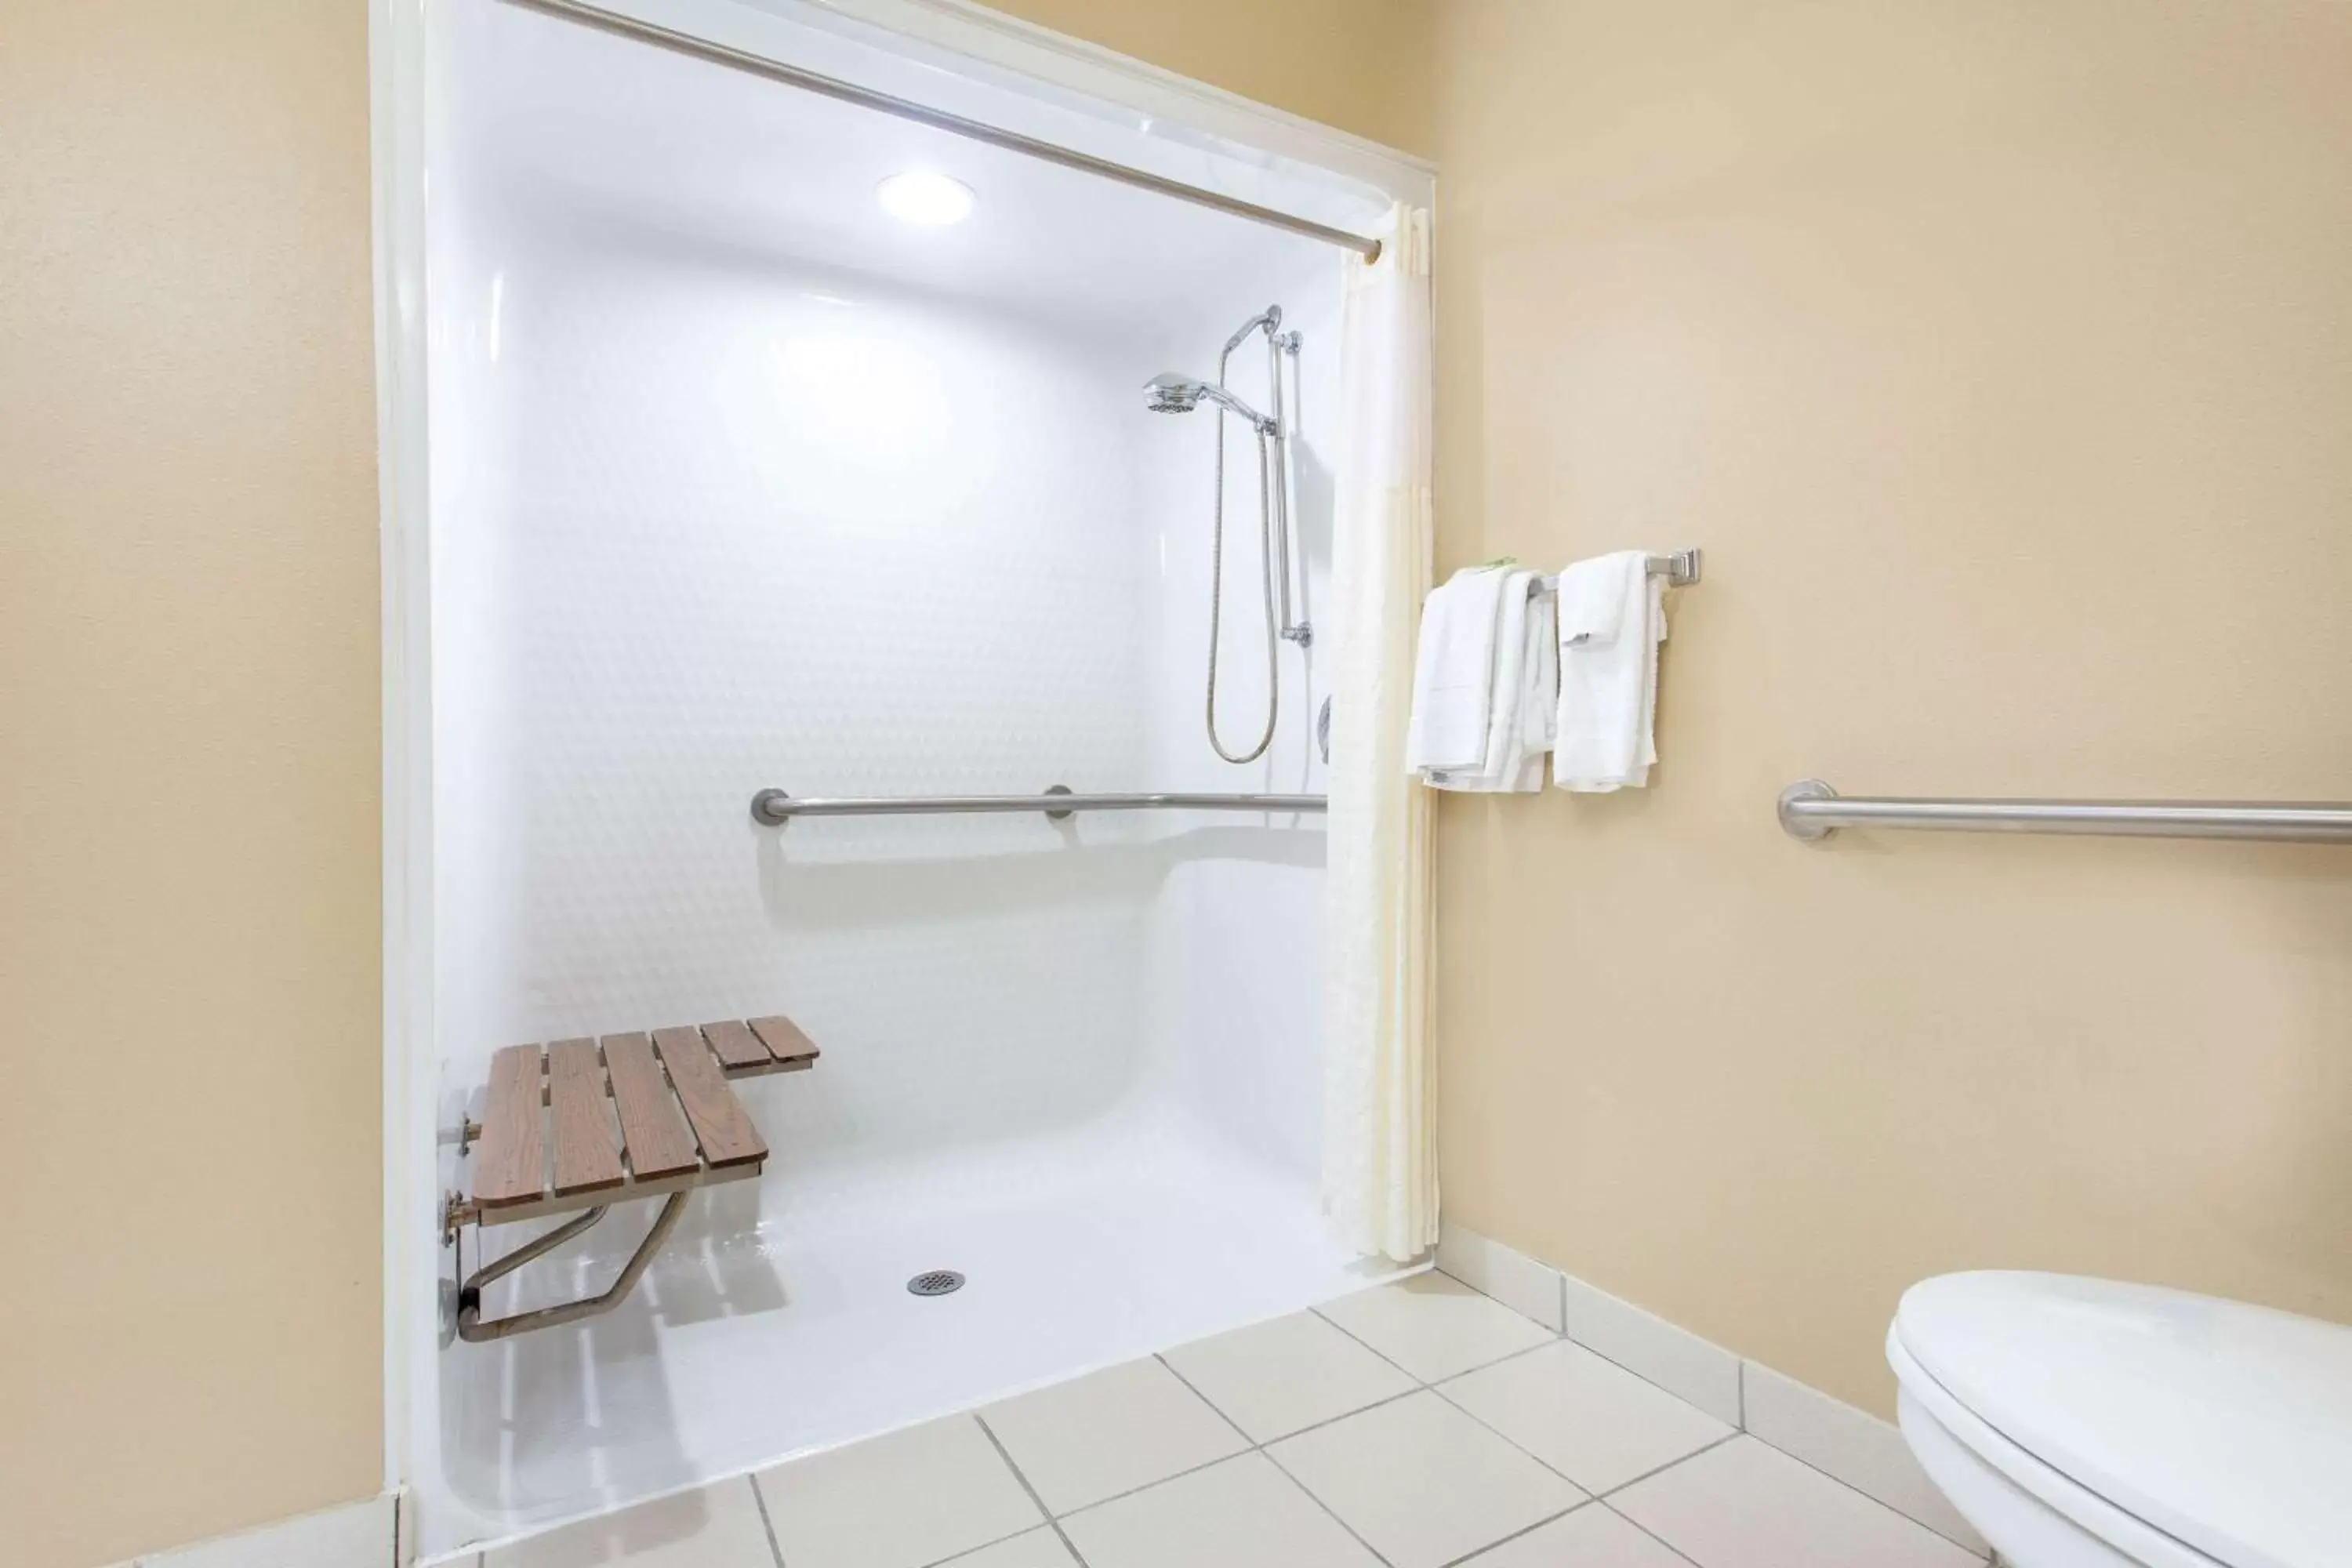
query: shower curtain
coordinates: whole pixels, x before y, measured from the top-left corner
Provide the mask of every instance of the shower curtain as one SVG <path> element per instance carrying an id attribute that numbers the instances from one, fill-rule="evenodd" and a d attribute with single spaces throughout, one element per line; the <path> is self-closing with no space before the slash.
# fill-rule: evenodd
<path id="1" fill-rule="evenodd" d="M 1403 765 L 1418 614 L 1433 571 L 1430 240 L 1427 211 L 1398 205 L 1376 262 L 1348 258 L 1341 341 L 1345 396 L 1334 542 L 1335 630 L 1328 823 L 1323 1204 L 1339 1237 L 1360 1251 L 1407 1261 L 1435 1244 L 1438 1220 L 1431 1016 L 1431 829 L 1428 799 Z"/>

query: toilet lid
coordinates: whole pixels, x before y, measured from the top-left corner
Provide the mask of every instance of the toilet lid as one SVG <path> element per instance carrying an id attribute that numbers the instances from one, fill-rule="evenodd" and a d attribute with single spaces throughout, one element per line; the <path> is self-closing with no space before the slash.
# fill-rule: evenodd
<path id="1" fill-rule="evenodd" d="M 1902 1299 L 1894 1331 L 1911 1357 L 1953 1397 L 2004 1437 L 2089 1491 L 2234 1568 L 2345 1568 L 2352 1563 L 2352 1329 L 2238 1303 L 2147 1287 L 2047 1274 L 1986 1272 L 1939 1277 L 1913 1287 Z"/>

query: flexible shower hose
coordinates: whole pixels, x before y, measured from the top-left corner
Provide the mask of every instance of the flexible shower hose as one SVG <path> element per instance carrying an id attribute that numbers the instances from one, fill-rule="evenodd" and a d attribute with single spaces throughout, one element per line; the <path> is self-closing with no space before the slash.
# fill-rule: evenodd
<path id="1" fill-rule="evenodd" d="M 1216 410 L 1215 468 L 1210 639 L 1205 703 L 1205 728 L 1213 752 L 1227 763 L 1243 764 L 1265 755 L 1276 732 L 1279 698 L 1278 638 L 1273 585 L 1271 488 L 1268 439 L 1263 428 L 1257 431 L 1261 524 L 1261 577 L 1264 597 L 1267 679 L 1268 684 L 1265 729 L 1254 748 L 1239 756 L 1227 752 L 1221 742 L 1217 723 L 1217 693 L 1222 612 L 1222 565 L 1224 511 L 1224 426 L 1226 412 L 1221 405 Z M 1218 385 L 1223 388 L 1231 348 L 1219 357 Z"/>

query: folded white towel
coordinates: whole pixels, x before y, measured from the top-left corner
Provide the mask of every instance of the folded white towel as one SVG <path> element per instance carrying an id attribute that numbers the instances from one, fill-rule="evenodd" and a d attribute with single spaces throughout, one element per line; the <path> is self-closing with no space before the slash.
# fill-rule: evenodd
<path id="1" fill-rule="evenodd" d="M 1550 750 L 1556 718 L 1558 657 L 1555 607 L 1549 595 L 1530 595 L 1536 584 L 1536 574 L 1515 570 L 1504 585 L 1496 666 L 1484 760 L 1478 769 L 1427 771 L 1423 776 L 1433 787 L 1473 793 L 1533 793 L 1542 789 L 1544 754 Z"/>
<path id="2" fill-rule="evenodd" d="M 1506 572 L 1496 567 L 1462 570 L 1432 591 L 1424 602 L 1417 655 L 1413 702 L 1406 742 L 1406 766 L 1412 772 L 1482 767 L 1492 713 L 1491 698 Z"/>
<path id="3" fill-rule="evenodd" d="M 1663 609 L 1664 580 L 1647 575 L 1645 552 L 1627 551 L 1576 563 L 1561 573 L 1559 590 L 1559 692 L 1553 767 L 1557 786 L 1578 792 L 1605 792 L 1646 785 L 1650 765 L 1655 763 L 1654 729 L 1657 648 L 1668 634 Z"/>

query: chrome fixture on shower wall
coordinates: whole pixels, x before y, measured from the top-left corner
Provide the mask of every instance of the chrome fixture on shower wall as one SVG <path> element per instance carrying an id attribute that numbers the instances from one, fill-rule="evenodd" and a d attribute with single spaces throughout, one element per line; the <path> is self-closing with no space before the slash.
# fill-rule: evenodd
<path id="1" fill-rule="evenodd" d="M 1284 375 L 1286 359 L 1295 383 L 1302 338 L 1297 331 L 1282 332 L 1280 305 L 1272 305 L 1237 329 L 1223 345 L 1214 384 L 1164 372 L 1146 384 L 1149 407 L 1156 413 L 1189 413 L 1205 399 L 1217 406 L 1209 655 L 1205 705 L 1206 730 L 1213 750 L 1227 763 L 1245 763 L 1264 755 L 1274 739 L 1279 710 L 1278 642 L 1287 640 L 1304 648 L 1312 645 L 1312 626 L 1296 614 L 1292 586 L 1289 501 L 1292 457 Z M 1255 746 L 1239 755 L 1225 751 L 1217 731 L 1216 704 L 1222 608 L 1224 479 L 1223 413 L 1241 417 L 1257 436 L 1261 514 L 1262 595 L 1265 605 L 1268 692 L 1265 726 Z M 1267 340 L 1270 413 L 1262 414 L 1225 389 L 1224 384 L 1231 354 L 1254 333 L 1261 331 Z"/>
<path id="2" fill-rule="evenodd" d="M 1277 421 L 1258 412 L 1221 386 L 1182 377 L 1171 373 L 1156 376 L 1147 385 L 1151 411 L 1164 413 L 1183 413 L 1192 411 L 1204 396 L 1244 419 L 1261 434 L 1274 438 L 1280 434 Z"/>

